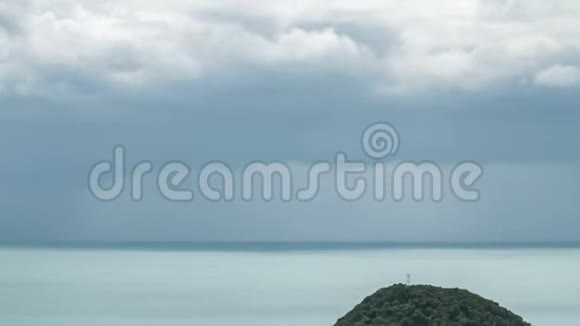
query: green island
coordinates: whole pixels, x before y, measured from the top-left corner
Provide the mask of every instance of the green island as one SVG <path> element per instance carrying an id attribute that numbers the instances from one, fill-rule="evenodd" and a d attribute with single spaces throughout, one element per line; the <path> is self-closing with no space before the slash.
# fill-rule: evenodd
<path id="1" fill-rule="evenodd" d="M 360 326 L 367 325 L 380 326 L 384 325 L 395 326 L 453 326 L 457 325 L 478 326 L 508 326 L 530 325 L 519 316 L 502 307 L 497 303 L 463 289 L 453 288 L 444 288 L 428 285 L 410 285 L 396 284 L 389 287 L 381 289 L 366 298 L 336 322 L 335 326 Z"/>

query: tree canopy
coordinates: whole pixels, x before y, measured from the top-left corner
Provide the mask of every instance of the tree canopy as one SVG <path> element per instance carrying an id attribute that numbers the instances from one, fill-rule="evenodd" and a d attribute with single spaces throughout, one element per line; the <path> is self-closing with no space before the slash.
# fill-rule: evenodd
<path id="1" fill-rule="evenodd" d="M 472 293 L 466 290 L 454 288 L 450 289 L 427 285 L 409 285 L 397 284 L 380 290 L 366 298 L 352 310 L 336 322 L 335 326 L 391 325 L 396 326 L 485 326 L 509 326 L 530 325 L 519 316 L 502 307 L 497 303 Z"/>

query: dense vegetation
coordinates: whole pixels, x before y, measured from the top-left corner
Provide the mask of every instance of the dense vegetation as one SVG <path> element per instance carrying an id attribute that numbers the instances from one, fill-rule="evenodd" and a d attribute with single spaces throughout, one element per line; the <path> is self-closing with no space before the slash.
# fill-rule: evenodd
<path id="1" fill-rule="evenodd" d="M 351 311 L 337 321 L 336 326 L 390 325 L 397 326 L 407 325 L 412 326 L 452 326 L 459 325 L 480 326 L 485 325 L 508 326 L 530 325 L 521 318 L 494 302 L 483 298 L 466 290 L 458 289 L 448 289 L 425 285 L 407 285 L 398 284 L 380 290 L 366 298 Z"/>

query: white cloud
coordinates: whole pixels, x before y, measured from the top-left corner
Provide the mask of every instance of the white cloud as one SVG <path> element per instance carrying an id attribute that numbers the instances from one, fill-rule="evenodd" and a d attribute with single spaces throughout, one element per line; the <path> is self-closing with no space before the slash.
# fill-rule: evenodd
<path id="1" fill-rule="evenodd" d="M 250 65 L 274 70 L 277 66 L 318 67 L 346 73 L 367 74 L 380 89 L 410 92 L 423 89 L 481 89 L 503 81 L 517 81 L 565 58 L 577 58 L 580 51 L 580 3 L 574 0 L 541 1 L 537 0 L 467 0 L 459 2 L 451 0 L 423 1 L 349 1 L 337 0 L 249 1 L 242 7 L 235 1 L 141 1 L 129 0 L 93 2 L 88 1 L 59 0 L 48 2 L 5 2 L 0 8 L 0 92 L 50 93 L 53 85 L 73 84 L 80 78 L 113 87 L 150 87 L 167 82 L 186 82 L 226 71 L 232 74 Z M 536 84 L 550 86 L 575 83 L 574 71 L 562 66 L 535 77 Z M 366 38 L 352 29 L 368 30 Z"/>
<path id="2" fill-rule="evenodd" d="M 534 82 L 536 85 L 554 87 L 568 87 L 575 86 L 580 84 L 580 67 L 575 66 L 554 65 L 542 70 L 538 72 L 534 75 Z"/>

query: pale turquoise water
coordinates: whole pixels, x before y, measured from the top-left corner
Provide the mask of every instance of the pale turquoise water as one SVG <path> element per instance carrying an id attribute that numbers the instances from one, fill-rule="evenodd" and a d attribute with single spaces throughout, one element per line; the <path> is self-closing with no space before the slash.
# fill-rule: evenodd
<path id="1" fill-rule="evenodd" d="M 580 325 L 580 249 L 388 249 L 272 251 L 202 251 L 47 249 L 2 248 L 0 252 L 0 325 L 22 326 L 157 325 L 167 326 L 186 325 L 330 325 L 367 295 L 382 286 L 405 281 L 405 273 L 411 273 L 413 282 L 466 288 L 498 302 L 523 316 L 535 325 Z"/>

